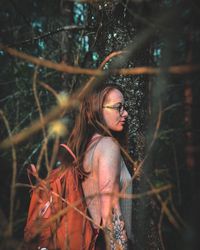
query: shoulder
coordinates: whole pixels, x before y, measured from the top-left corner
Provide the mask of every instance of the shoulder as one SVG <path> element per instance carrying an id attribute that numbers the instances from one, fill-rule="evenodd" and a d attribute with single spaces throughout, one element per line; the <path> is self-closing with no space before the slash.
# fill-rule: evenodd
<path id="1" fill-rule="evenodd" d="M 103 155 L 105 156 L 109 154 L 110 156 L 110 154 L 115 155 L 120 155 L 120 148 L 118 142 L 113 138 L 109 136 L 102 136 L 99 141 L 97 147 L 97 153 L 99 156 Z"/>
<path id="2" fill-rule="evenodd" d="M 120 148 L 117 141 L 114 138 L 106 136 L 104 137 L 102 137 L 97 147 L 96 152 L 96 157 L 98 169 L 100 175 L 102 175 L 103 180 L 107 180 L 107 178 L 115 180 L 114 179 L 119 175 L 121 158 Z M 102 176 L 98 177 L 101 178 L 101 177 Z"/>
<path id="3" fill-rule="evenodd" d="M 110 147 L 117 150 L 121 149 L 119 147 L 119 146 L 118 142 L 113 137 L 107 136 L 102 136 L 99 140 L 99 144 L 98 142 L 99 147 L 101 150 L 105 150 L 105 148 Z"/>

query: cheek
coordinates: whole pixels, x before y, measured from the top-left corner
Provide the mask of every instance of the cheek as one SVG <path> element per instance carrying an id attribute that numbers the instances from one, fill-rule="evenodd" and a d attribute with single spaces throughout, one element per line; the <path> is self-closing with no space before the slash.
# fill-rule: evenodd
<path id="1" fill-rule="evenodd" d="M 103 113 L 103 118 L 107 126 L 108 126 L 109 120 L 110 120 L 109 115 L 105 110 Z"/>
<path id="2" fill-rule="evenodd" d="M 113 118 L 111 113 L 106 110 L 103 112 L 103 117 L 105 122 L 108 127 L 110 127 L 111 123 L 112 125 Z"/>
<path id="3" fill-rule="evenodd" d="M 111 112 L 105 112 L 107 111 L 103 112 L 103 117 L 106 124 L 108 128 L 113 130 L 120 129 L 116 127 L 120 126 L 119 125 L 119 117 L 113 114 L 113 116 Z"/>

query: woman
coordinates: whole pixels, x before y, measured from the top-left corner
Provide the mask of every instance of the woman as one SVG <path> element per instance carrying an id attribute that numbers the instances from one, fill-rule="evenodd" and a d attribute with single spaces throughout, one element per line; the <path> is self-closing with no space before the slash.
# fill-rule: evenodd
<path id="1" fill-rule="evenodd" d="M 129 193 L 133 192 L 130 184 L 131 176 L 128 171 L 123 159 L 123 155 L 120 149 L 120 145 L 126 148 L 127 120 L 128 114 L 124 104 L 124 98 L 121 89 L 115 85 L 105 85 L 100 87 L 91 95 L 86 97 L 81 104 L 80 113 L 76 121 L 75 126 L 69 139 L 68 145 L 78 158 L 79 170 L 84 176 L 82 185 L 89 213 L 94 222 L 94 226 L 99 225 L 103 226 L 106 230 L 105 238 L 100 233 L 96 243 L 96 249 L 105 249 L 103 238 L 108 239 L 111 249 L 128 249 L 128 240 L 132 240 L 131 222 L 132 204 L 131 200 L 123 199 L 119 200 L 117 195 L 122 189 Z"/>

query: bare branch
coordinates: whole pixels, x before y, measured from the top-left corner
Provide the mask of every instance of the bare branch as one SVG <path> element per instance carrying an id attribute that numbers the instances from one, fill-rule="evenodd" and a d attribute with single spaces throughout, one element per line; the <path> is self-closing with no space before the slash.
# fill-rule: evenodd
<path id="1" fill-rule="evenodd" d="M 0 49 L 4 50 L 5 51 L 11 55 L 22 59 L 32 63 L 36 65 L 45 67 L 57 70 L 58 71 L 67 73 L 72 74 L 81 74 L 99 76 L 103 76 L 106 72 L 98 69 L 86 69 L 78 67 L 74 67 L 66 64 L 64 63 L 55 63 L 49 60 L 47 60 L 32 56 L 22 52 L 20 52 L 12 48 L 7 47 L 0 44 Z M 128 75 L 139 75 L 143 74 L 152 75 L 158 75 L 164 72 L 166 73 L 177 74 L 186 74 L 197 71 L 200 71 L 200 65 L 192 65 L 188 64 L 190 65 L 184 65 L 174 66 L 163 68 L 148 67 L 146 66 L 143 67 L 116 69 L 109 70 L 109 74 L 114 74 L 127 76 Z"/>
<path id="2" fill-rule="evenodd" d="M 86 28 L 85 26 L 69 25 L 71 26 L 66 26 L 57 28 L 56 30 L 47 32 L 42 34 L 26 40 L 24 41 L 23 41 L 16 43 L 11 44 L 8 46 L 21 46 L 26 44 L 35 42 L 35 41 L 47 38 L 56 34 L 63 31 L 76 30 L 82 30 Z"/>

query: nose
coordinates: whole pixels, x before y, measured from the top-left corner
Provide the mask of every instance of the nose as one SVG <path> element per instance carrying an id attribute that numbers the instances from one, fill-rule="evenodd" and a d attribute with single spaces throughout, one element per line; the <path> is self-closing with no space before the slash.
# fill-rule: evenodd
<path id="1" fill-rule="evenodd" d="M 122 117 L 128 118 L 126 117 L 128 117 L 128 113 L 126 109 L 124 109 L 123 112 Z"/>

